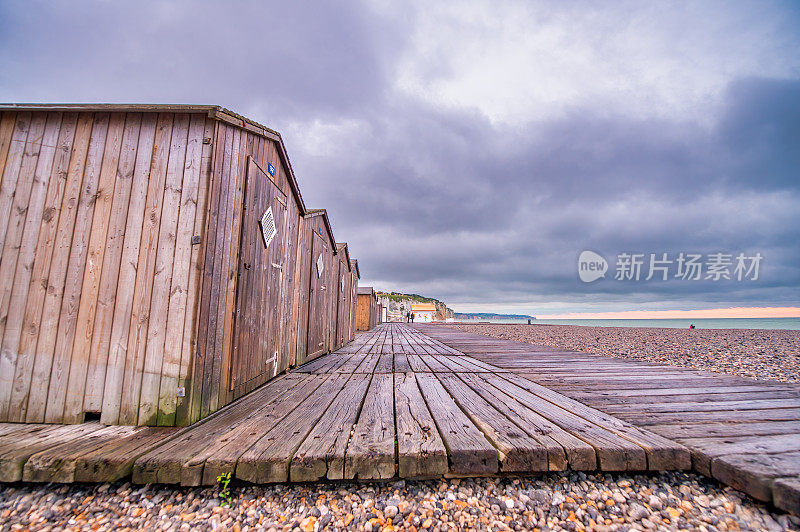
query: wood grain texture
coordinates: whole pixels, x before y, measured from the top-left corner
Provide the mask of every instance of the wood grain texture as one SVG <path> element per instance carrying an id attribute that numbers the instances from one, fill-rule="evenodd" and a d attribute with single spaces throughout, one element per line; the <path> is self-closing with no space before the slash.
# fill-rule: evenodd
<path id="1" fill-rule="evenodd" d="M 192 397 L 189 409 L 189 419 L 199 419 L 203 414 L 203 405 L 208 401 L 208 393 L 204 384 L 210 377 L 212 366 L 211 355 L 215 339 L 216 315 L 219 291 L 219 267 L 217 261 L 217 245 L 221 240 L 219 228 L 221 214 L 224 209 L 223 194 L 226 190 L 222 178 L 225 158 L 233 139 L 228 136 L 230 129 L 217 123 L 215 127 L 215 143 L 213 153 L 209 191 L 210 196 L 204 233 L 207 241 L 204 245 L 204 265 L 201 285 L 202 289 L 198 312 L 198 337 L 194 365 L 192 385 Z"/>
<path id="2" fill-rule="evenodd" d="M 239 458 L 253 446 L 265 432 L 274 428 L 300 403 L 301 403 L 323 383 L 325 379 L 315 378 L 302 378 L 294 381 L 298 383 L 291 388 L 289 392 L 279 395 L 275 395 L 268 408 L 259 409 L 254 417 L 248 414 L 248 421 L 240 426 L 240 430 L 233 434 L 229 431 L 223 439 L 216 441 L 184 466 L 181 479 L 182 484 L 187 485 L 189 477 L 188 473 L 193 465 L 203 460 L 203 470 L 202 483 L 208 485 L 215 485 L 217 476 L 223 473 L 234 473 Z M 287 380 L 293 382 L 294 376 L 288 375 L 277 380 Z"/>
<path id="3" fill-rule="evenodd" d="M 485 362 L 492 363 L 572 399 L 680 443 L 690 450 L 693 469 L 723 481 L 764 500 L 793 495 L 778 493 L 780 471 L 791 471 L 800 431 L 797 403 L 799 387 L 787 384 L 766 382 L 681 368 L 624 360 L 488 338 L 440 327 L 414 326 L 418 329 Z M 523 385 L 537 393 L 540 389 Z M 569 401 L 558 403 L 569 407 Z M 505 374 L 508 379 L 520 378 Z"/>
<path id="4" fill-rule="evenodd" d="M 279 424 L 264 434 L 252 447 L 239 457 L 236 469 L 236 477 L 250 482 L 286 482 L 289 478 L 290 462 L 296 451 L 319 420 L 347 381 L 348 375 L 333 375 L 326 379 L 303 403 L 303 408 L 296 408 Z"/>
<path id="5" fill-rule="evenodd" d="M 413 373 L 395 373 L 395 409 L 397 428 L 398 452 L 398 475 L 403 478 L 421 478 L 438 477 L 448 472 L 447 453 L 432 416 L 425 403 Z"/>
<path id="6" fill-rule="evenodd" d="M 778 478 L 772 484 L 773 504 L 778 508 L 796 515 L 800 515 L 800 479 L 796 476 L 787 478 Z"/>
<path id="7" fill-rule="evenodd" d="M 293 456 L 290 468 L 290 480 L 295 481 L 311 481 L 326 478 L 334 480 L 345 478 L 345 451 L 348 447 L 348 441 L 360 411 L 371 380 L 368 375 L 354 375 L 345 385 L 328 410 L 312 430 Z"/>
<path id="8" fill-rule="evenodd" d="M 346 450 L 344 464 L 344 478 L 373 479 L 385 479 L 395 476 L 395 432 L 393 378 L 392 374 L 374 374 L 361 411 Z"/>
<path id="9" fill-rule="evenodd" d="M 81 394 L 78 386 L 67 396 L 68 411 L 77 418 L 81 411 L 99 412 L 102 408 L 114 311 L 119 283 L 125 233 L 130 206 L 138 205 L 132 195 L 138 150 L 150 150 L 155 123 L 154 115 L 143 116 L 135 114 L 127 116 L 117 167 L 107 229 L 104 243 L 97 234 L 89 255 L 97 261 L 102 260 L 102 272 L 87 272 L 83 284 L 92 286 L 91 293 L 96 295 L 96 307 L 91 306 L 93 300 L 82 297 L 86 333 L 77 336 L 73 349 L 88 350 L 89 354 L 85 382 L 85 391 Z M 75 374 L 71 377 L 75 382 L 79 376 Z M 99 275 L 99 285 L 95 288 L 93 283 L 97 282 Z M 89 322 L 94 314 L 94 324 Z"/>
<path id="10" fill-rule="evenodd" d="M 12 397 L 15 390 L 28 388 L 35 355 L 35 344 L 47 287 L 47 280 L 54 248 L 54 241 L 60 207 L 64 191 L 71 147 L 74 139 L 77 116 L 71 113 L 62 118 L 54 156 L 48 168 L 47 155 L 36 168 L 40 178 L 47 181 L 47 189 L 36 239 L 33 235 L 36 213 L 30 213 L 26 220 L 27 236 L 23 236 L 23 247 L 20 251 L 20 260 L 14 282 L 16 286 L 12 296 L 11 305 L 5 332 L 2 339 L 2 354 L 0 358 L 0 419 L 19 421 L 16 403 L 12 406 Z M 28 283 L 25 287 L 26 276 Z"/>
<path id="11" fill-rule="evenodd" d="M 5 243 L 9 227 L 15 219 L 12 215 L 12 205 L 16 199 L 18 187 L 20 191 L 20 197 L 24 194 L 27 187 L 24 183 L 20 186 L 20 175 L 22 171 L 23 160 L 26 156 L 26 152 L 34 149 L 36 143 L 41 143 L 37 139 L 42 133 L 44 124 L 42 115 L 37 114 L 33 123 L 34 115 L 30 113 L 20 113 L 16 118 L 11 138 L 8 142 L 8 147 L 3 148 L 7 155 L 3 162 L 4 169 L 0 186 L 0 212 L 9 213 L 9 216 L 0 216 L 0 249 L 5 249 Z M 26 181 L 30 179 L 23 176 L 21 180 Z M 30 131 L 34 123 L 36 129 Z"/>
<path id="12" fill-rule="evenodd" d="M 101 410 L 101 421 L 106 424 L 117 424 L 119 417 L 124 378 L 131 378 L 135 361 L 128 358 L 128 342 L 134 305 L 134 294 L 136 283 L 140 245 L 146 212 L 147 197 L 150 183 L 150 173 L 157 135 L 159 144 L 163 144 L 169 117 L 151 114 L 143 116 L 133 174 L 120 260 L 117 290 L 114 300 L 113 317 L 108 335 L 108 353 Z M 103 326 L 100 331 L 98 350 L 103 348 L 102 344 L 106 332 Z"/>
<path id="13" fill-rule="evenodd" d="M 118 422 L 122 424 L 137 424 L 139 420 L 139 400 L 142 388 L 143 376 L 146 370 L 147 337 L 150 320 L 150 308 L 153 291 L 153 281 L 156 273 L 163 202 L 171 149 L 174 123 L 174 115 L 166 114 L 159 117 L 150 168 L 150 173 L 141 234 L 139 245 L 131 313 L 127 344 L 125 371 L 122 384 Z"/>
<path id="14" fill-rule="evenodd" d="M 180 202 L 184 177 L 184 168 L 187 149 L 190 115 L 177 115 L 174 120 L 161 205 L 150 302 L 148 313 L 158 319 L 148 319 L 145 356 L 138 402 L 138 423 L 142 425 L 156 425 L 158 420 L 159 393 L 162 376 L 167 319 L 172 280 Z"/>
<path id="15" fill-rule="evenodd" d="M 559 427 L 533 410 L 524 406 L 509 395 L 485 381 L 472 374 L 461 374 L 460 378 L 490 402 L 502 409 L 505 414 L 530 435 L 542 443 L 547 449 L 549 469 L 555 471 L 566 469 L 567 465 L 574 470 L 594 470 L 597 466 L 597 462 L 594 448 L 584 441 Z"/>
<path id="16" fill-rule="evenodd" d="M 107 136 L 111 127 L 110 115 L 100 114 L 95 117 L 88 150 L 83 171 L 83 186 L 78 204 L 72 236 L 69 260 L 66 264 L 66 274 L 58 319 L 58 327 L 51 330 L 55 335 L 49 384 L 33 388 L 28 403 L 28 417 L 36 421 L 59 422 L 63 420 L 69 376 L 72 364 L 72 349 L 77 330 L 84 273 L 90 244 L 91 230 L 99 188 Z M 111 135 L 121 135 L 122 124 L 117 116 Z M 86 357 L 89 353 L 81 353 L 80 357 Z"/>
<path id="17" fill-rule="evenodd" d="M 185 426 L 196 420 L 191 418 L 193 405 L 198 395 L 194 380 L 195 356 L 199 353 L 198 344 L 199 340 L 201 289 L 204 265 L 205 248 L 208 244 L 208 238 L 204 233 L 208 214 L 214 150 L 213 140 L 217 126 L 214 122 L 206 118 L 197 199 L 192 239 L 196 237 L 201 241 L 192 245 L 182 341 L 179 383 L 183 385 L 186 395 L 176 399 L 176 425 Z"/>
<path id="18" fill-rule="evenodd" d="M 113 263 L 115 250 L 110 253 L 109 264 L 104 263 L 106 251 L 112 247 L 109 242 L 108 233 L 113 215 L 124 209 L 126 212 L 130 190 L 130 171 L 135 153 L 142 118 L 138 114 L 128 115 L 116 113 L 111 116 L 95 201 L 92 225 L 89 238 L 74 340 L 71 347 L 72 353 L 63 414 L 61 420 L 68 423 L 82 422 L 87 381 L 92 381 L 95 390 L 102 384 L 95 382 L 95 371 L 100 372 L 97 368 L 100 351 L 92 351 L 95 323 L 98 316 L 107 314 L 107 308 L 99 300 L 104 266 L 107 266 L 106 275 L 117 276 L 109 270 L 116 270 Z M 97 380 L 102 381 L 105 373 L 102 367 L 102 374 Z M 100 403 L 100 397 L 95 397 L 95 403 Z M 92 410 L 99 411 L 99 405 Z"/>
<path id="19" fill-rule="evenodd" d="M 30 275 L 30 268 L 18 267 L 30 259 L 25 253 L 33 246 L 25 241 L 36 242 L 37 235 L 31 233 L 38 230 L 41 219 L 41 213 L 54 151 L 62 115 L 49 116 L 37 112 L 32 119 L 30 131 L 21 160 L 21 167 L 13 196 L 10 211 L 6 211 L 9 219 L 0 258 L 0 339 L 5 340 L 5 331 L 10 323 L 13 328 L 15 320 L 9 321 L 12 299 L 19 305 L 19 296 L 15 297 L 13 293 L 28 289 L 28 282 L 18 286 L 15 282 L 17 271 L 23 276 Z M 16 355 L 6 352 L 0 361 L 0 376 L 4 376 L 7 389 L 13 374 Z M 39 162 L 48 168 L 47 175 L 40 169 Z M 19 334 L 19 331 L 10 330 L 10 335 Z"/>
<path id="20" fill-rule="evenodd" d="M 746 493 L 759 500 L 766 501 L 772 501 L 772 484 L 775 479 L 782 477 L 800 476 L 800 452 L 788 452 L 777 454 L 732 454 L 715 459 L 712 464 L 711 476 L 716 479 Z"/>
<path id="21" fill-rule="evenodd" d="M 98 448 L 131 435 L 139 429 L 132 427 L 109 426 L 100 428 L 82 438 L 75 438 L 53 446 L 32 455 L 25 462 L 22 479 L 27 482 L 59 482 L 63 483 L 75 481 L 75 469 L 77 460 L 82 456 L 89 454 Z"/>
<path id="22" fill-rule="evenodd" d="M 219 443 L 219 439 L 234 431 L 239 424 L 261 415 L 259 405 L 269 406 L 273 401 L 292 396 L 290 393 L 280 393 L 295 388 L 303 378 L 288 376 L 270 383 L 248 396 L 248 400 L 235 402 L 189 427 L 184 429 L 168 443 L 154 449 L 137 459 L 134 465 L 132 480 L 139 483 L 157 483 L 178 484 L 185 478 L 188 484 L 196 485 L 201 482 L 205 457 L 201 460 L 194 460 L 194 466 L 190 467 L 189 462 L 202 453 L 209 454 Z M 242 433 L 231 442 L 238 442 L 246 438 Z M 238 456 L 230 455 L 235 465 Z"/>
<path id="23" fill-rule="evenodd" d="M 16 157 L 8 157 L 12 150 L 12 144 L 16 141 L 17 144 L 16 153 L 19 154 L 19 137 L 15 137 L 17 120 L 21 114 L 17 112 L 11 112 L 5 111 L 0 117 L 0 200 L 1 204 L 8 205 L 13 189 L 16 185 L 16 179 L 12 177 L 5 178 L 6 167 L 14 167 Z M 7 221 L 0 223 L 0 234 L 4 235 Z M 2 237 L 0 237 L 0 250 L 3 245 Z M 23 133 L 27 134 L 26 129 Z"/>
<path id="24" fill-rule="evenodd" d="M 190 285 L 193 246 L 192 241 L 195 230 L 197 207 L 200 195 L 203 151 L 203 140 L 207 132 L 205 117 L 192 114 L 188 132 L 179 205 L 177 209 L 179 214 L 175 235 L 173 269 L 168 297 L 164 338 L 164 349 L 159 384 L 157 425 L 168 426 L 175 424 L 177 404 L 177 389 L 183 382 L 188 372 L 190 342 L 184 343 L 185 323 L 187 319 L 193 322 L 193 316 L 187 313 L 187 302 L 190 296 L 190 287 L 196 288 L 196 283 Z"/>
<path id="25" fill-rule="evenodd" d="M 82 437 L 102 429 L 101 425 L 94 423 L 79 425 L 37 425 L 32 432 L 27 435 L 8 438 L 0 444 L 0 482 L 13 482 L 23 480 L 23 469 L 29 458 L 39 452 L 64 443 L 71 443 L 77 441 Z"/>
<path id="26" fill-rule="evenodd" d="M 199 405 L 199 416 L 203 417 L 214 411 L 218 399 L 222 348 L 222 333 L 225 321 L 225 310 L 224 289 L 229 273 L 227 269 L 231 234 L 231 223 L 227 220 L 233 216 L 229 213 L 232 193 L 231 188 L 235 187 L 236 177 L 232 173 L 232 160 L 237 159 L 239 134 L 230 127 L 220 127 L 224 134 L 223 152 L 217 160 L 218 168 L 215 168 L 215 184 L 219 182 L 218 202 L 211 214 L 213 218 L 209 220 L 210 235 L 215 241 L 212 252 L 207 250 L 207 271 L 211 278 L 207 280 L 208 294 L 204 284 L 204 300 L 202 304 L 207 310 L 207 323 L 201 324 L 205 331 L 206 343 L 203 350 L 202 390 Z"/>
<path id="27" fill-rule="evenodd" d="M 9 412 L 9 420 L 34 422 L 43 420 L 46 397 L 51 372 L 68 266 L 77 214 L 81 209 L 81 197 L 85 166 L 93 131 L 94 115 L 81 114 L 78 119 L 67 172 L 66 183 L 58 221 L 42 310 L 38 325 L 30 323 L 21 339 L 20 350 L 26 362 L 17 367 Z M 32 367 L 29 371 L 28 361 L 32 359 Z"/>
<path id="28" fill-rule="evenodd" d="M 418 373 L 416 376 L 420 389 L 447 449 L 449 458 L 449 472 L 455 474 L 491 474 L 498 472 L 498 456 L 497 451 L 486 439 L 480 431 L 459 408 L 435 376 L 429 373 Z"/>

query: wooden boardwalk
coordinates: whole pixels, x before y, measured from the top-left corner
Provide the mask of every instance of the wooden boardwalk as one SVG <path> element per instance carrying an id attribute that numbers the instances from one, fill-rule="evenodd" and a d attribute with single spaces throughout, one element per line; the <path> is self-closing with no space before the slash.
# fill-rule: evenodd
<path id="1" fill-rule="evenodd" d="M 133 481 L 199 485 L 215 484 L 218 474 L 231 472 L 239 479 L 256 483 L 334 479 L 377 479 L 485 475 L 572 470 L 634 471 L 690 468 L 689 452 L 678 444 L 547 389 L 510 371 L 468 356 L 404 324 L 386 324 L 358 336 L 354 342 L 332 354 L 313 361 L 274 380 L 188 429 L 106 427 L 96 424 L 69 426 L 0 424 L 0 481 L 109 481 L 132 474 Z"/>
<path id="2" fill-rule="evenodd" d="M 334 353 L 315 360 L 277 378 L 198 423 L 183 429 L 167 428 L 0 424 L 0 481 L 110 481 L 131 475 L 134 482 L 180 484 L 190 486 L 215 484 L 218 474 L 231 472 L 236 478 L 254 483 L 348 479 L 424 478 L 574 470 L 629 471 L 694 469 L 798 514 L 798 480 L 800 473 L 800 388 L 496 339 L 435 325 L 383 324 Z"/>
<path id="3" fill-rule="evenodd" d="M 471 334 L 443 326 L 415 325 L 417 330 L 480 361 L 508 371 L 570 398 L 682 444 L 691 450 L 693 469 L 743 491 L 760 500 L 773 502 L 777 507 L 800 515 L 800 386 L 745 378 L 547 347 Z"/>

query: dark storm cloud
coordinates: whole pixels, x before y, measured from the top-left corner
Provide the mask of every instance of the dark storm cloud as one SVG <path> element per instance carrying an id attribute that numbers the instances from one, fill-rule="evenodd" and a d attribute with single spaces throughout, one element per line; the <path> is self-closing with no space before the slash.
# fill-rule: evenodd
<path id="1" fill-rule="evenodd" d="M 0 9 L 0 44 L 3 50 L 0 73 L 5 96 L 12 87 L 17 98 L 81 101 L 162 101 L 192 103 L 221 103 L 239 108 L 263 106 L 267 112 L 291 116 L 316 116 L 327 113 L 342 114 L 379 97 L 387 75 L 386 66 L 379 55 L 385 46 L 397 45 L 398 33 L 362 6 L 354 3 L 258 2 L 108 2 L 4 2 Z"/>
<path id="2" fill-rule="evenodd" d="M 800 100 L 796 91 L 782 90 L 778 99 L 771 80 L 748 80 L 746 98 L 739 83 L 728 91 L 719 124 L 711 129 L 663 120 L 632 120 L 583 109 L 551 122 L 533 124 L 521 132 L 495 128 L 468 114 L 458 117 L 421 108 L 419 118 L 410 112 L 393 128 L 397 133 L 362 139 L 373 162 L 350 175 L 361 192 L 342 199 L 332 213 L 371 244 L 358 249 L 367 258 L 365 270 L 388 285 L 425 286 L 451 300 L 490 302 L 559 299 L 580 302 L 591 296 L 638 300 L 664 300 L 752 304 L 795 304 L 798 299 L 800 248 L 796 244 L 800 235 L 800 188 L 793 146 L 788 142 L 765 144 L 746 124 L 750 107 L 769 106 L 774 112 L 758 114 L 760 130 L 790 136 L 791 114 Z M 575 271 L 578 252 L 586 248 L 601 251 L 611 262 L 619 252 L 666 253 L 761 252 L 765 257 L 759 281 L 749 284 L 730 282 L 654 282 L 637 284 L 608 281 L 587 285 L 579 282 Z M 751 150 L 730 141 L 737 134 Z M 765 179 L 766 174 L 786 176 L 783 180 Z M 768 154 L 754 155 L 753 150 L 769 150 Z"/>
<path id="3" fill-rule="evenodd" d="M 576 310 L 582 305 L 606 305 L 600 310 L 702 306 L 707 304 L 758 305 L 798 304 L 800 295 L 800 78 L 732 77 L 702 120 L 687 113 L 642 113 L 589 100 L 574 101 L 560 111 L 511 125 L 493 120 L 478 108 L 437 104 L 398 88 L 399 65 L 410 52 L 413 29 L 424 13 L 413 8 L 340 3 L 267 2 L 77 3 L 4 2 L 0 7 L 0 99 L 8 101 L 74 101 L 214 103 L 224 105 L 282 131 L 308 206 L 328 208 L 338 240 L 349 242 L 352 255 L 359 260 L 364 283 L 430 295 L 455 304 L 495 304 L 499 310 L 521 304 L 534 313 L 538 305 L 558 300 Z M 576 258 L 583 249 L 597 250 L 612 262 L 618 252 L 761 252 L 765 257 L 758 283 L 667 282 L 623 283 L 608 279 L 589 285 L 578 282 Z M 455 69 L 437 48 L 420 59 L 420 71 L 445 80 Z"/>
<path id="4" fill-rule="evenodd" d="M 746 79 L 733 84 L 729 94 L 735 103 L 720 123 L 719 133 L 726 148 L 732 152 L 738 154 L 738 166 L 731 169 L 731 177 L 739 181 L 745 186 L 755 186 L 759 188 L 780 188 L 797 189 L 800 183 L 800 80 L 780 80 Z"/>

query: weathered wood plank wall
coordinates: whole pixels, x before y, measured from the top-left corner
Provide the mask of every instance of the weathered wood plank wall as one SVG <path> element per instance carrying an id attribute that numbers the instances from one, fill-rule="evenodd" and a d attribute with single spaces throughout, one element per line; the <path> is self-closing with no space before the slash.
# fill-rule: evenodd
<path id="1" fill-rule="evenodd" d="M 279 136 L 231 114 L 222 116 L 217 108 L 147 106 L 79 106 L 0 108 L 0 213 L 0 270 L 0 421 L 79 423 L 90 413 L 106 424 L 186 425 L 205 416 L 307 358 L 309 337 L 314 341 L 312 357 L 336 348 L 353 337 L 349 332 L 338 334 L 337 310 L 352 316 L 346 297 L 339 299 L 339 261 L 326 211 L 306 211 Z M 266 247 L 259 222 L 268 206 L 272 208 L 277 234 Z M 317 275 L 316 257 L 322 256 L 322 275 Z"/>
<path id="2" fill-rule="evenodd" d="M 172 415 L 162 423 L 174 423 L 175 383 L 187 366 L 182 337 L 193 309 L 182 300 L 190 291 L 192 239 L 196 226 L 202 226 L 205 208 L 196 208 L 208 182 L 210 158 L 203 139 L 211 136 L 215 122 L 203 113 L 3 111 L 0 117 L 0 206 L 12 215 L 0 225 L 2 252 L 0 263 L 0 343 L 0 420 L 35 422 L 81 422 L 87 412 L 98 412 L 105 423 L 153 423 L 160 408 Z"/>

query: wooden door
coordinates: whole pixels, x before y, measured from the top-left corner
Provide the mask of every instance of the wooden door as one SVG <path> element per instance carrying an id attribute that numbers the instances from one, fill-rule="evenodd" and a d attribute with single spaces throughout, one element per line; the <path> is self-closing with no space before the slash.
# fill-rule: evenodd
<path id="1" fill-rule="evenodd" d="M 279 309 L 282 273 L 286 265 L 285 251 L 287 224 L 286 196 L 271 179 L 251 159 L 248 165 L 244 196 L 243 224 L 241 231 L 234 336 L 234 348 L 230 371 L 230 385 L 235 397 L 245 393 L 275 374 L 279 346 L 281 321 Z"/>
<path id="2" fill-rule="evenodd" d="M 312 252 L 309 284 L 308 328 L 307 351 L 309 360 L 324 353 L 326 334 L 326 301 L 325 292 L 327 288 L 325 282 L 328 276 L 325 270 L 328 265 L 326 257 L 329 252 L 328 243 L 317 231 L 312 229 L 314 236 L 312 240 Z"/>
<path id="3" fill-rule="evenodd" d="M 349 315 L 347 301 L 349 293 L 348 279 L 349 275 L 345 261 L 340 259 L 338 271 L 338 283 L 337 297 L 338 303 L 336 311 L 336 347 L 342 347 L 347 341 L 347 326 L 349 319 Z"/>

